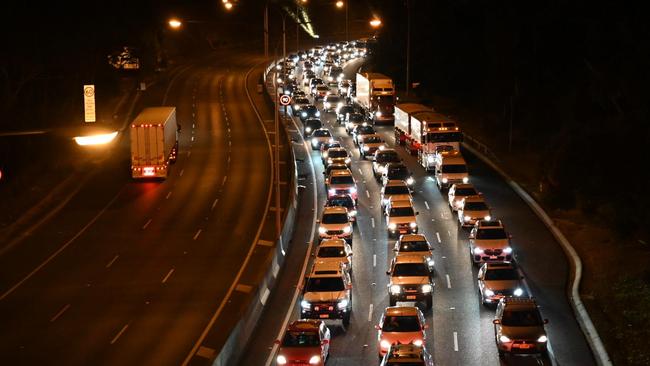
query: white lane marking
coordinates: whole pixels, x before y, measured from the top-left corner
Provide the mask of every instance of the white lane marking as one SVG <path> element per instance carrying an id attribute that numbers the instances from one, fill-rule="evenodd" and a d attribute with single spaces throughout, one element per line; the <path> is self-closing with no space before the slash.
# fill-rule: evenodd
<path id="1" fill-rule="evenodd" d="M 366 190 L 367 199 L 368 198 L 370 198 L 370 195 L 368 190 Z"/>
<path id="2" fill-rule="evenodd" d="M 202 229 L 198 229 L 198 230 L 195 235 L 194 234 L 193 240 L 197 240 L 197 239 L 202 231 Z"/>
<path id="3" fill-rule="evenodd" d="M 359 173 L 362 175 L 363 175 L 363 172 L 361 168 L 358 168 Z"/>
<path id="4" fill-rule="evenodd" d="M 151 217 L 143 226 L 142 228 L 143 230 L 147 228 L 148 226 L 152 221 Z"/>
<path id="5" fill-rule="evenodd" d="M 174 268 L 170 269 L 168 273 L 166 275 L 162 280 L 163 285 L 165 282 L 166 284 L 166 282 L 172 274 L 174 272 Z"/>
<path id="6" fill-rule="evenodd" d="M 172 191 L 168 192 L 168 194 L 166 195 L 166 199 L 170 199 L 168 198 L 172 195 Z"/>
<path id="7" fill-rule="evenodd" d="M 376 267 L 376 254 L 373 254 L 373 267 Z"/>
<path id="8" fill-rule="evenodd" d="M 50 320 L 50 322 L 54 322 L 55 321 L 66 311 L 67 311 L 70 306 L 70 304 L 66 304 L 62 309 L 53 316 Z"/>
<path id="9" fill-rule="evenodd" d="M 431 210 L 430 209 L 429 205 L 427 201 L 424 201 L 425 205 L 427 210 Z"/>
<path id="10" fill-rule="evenodd" d="M 372 302 L 369 306 L 368 321 L 369 322 L 373 321 L 372 320 L 373 309 L 373 305 Z"/>
<path id="11" fill-rule="evenodd" d="M 182 169 L 179 174 L 179 176 L 183 176 L 184 172 L 184 169 Z"/>
<path id="12" fill-rule="evenodd" d="M 228 175 L 224 176 L 222 183 L 222 186 L 224 186 L 227 180 L 227 176 Z"/>
<path id="13" fill-rule="evenodd" d="M 115 257 L 104 267 L 106 268 L 110 268 L 119 257 L 119 255 L 115 255 Z"/>
<path id="14" fill-rule="evenodd" d="M 446 277 L 447 285 L 448 289 L 452 289 L 451 288 L 450 276 L 447 274 L 446 273 Z"/>
<path id="15" fill-rule="evenodd" d="M 129 324 L 126 324 L 117 334 L 111 341 L 110 344 L 114 344 L 128 328 Z"/>
<path id="16" fill-rule="evenodd" d="M 213 202 L 211 206 L 211 210 L 214 210 L 215 207 L 218 202 L 219 198 L 216 198 Z"/>
<path id="17" fill-rule="evenodd" d="M 447 231 L 449 236 L 451 237 L 452 235 L 451 231 L 449 230 Z"/>
<path id="18" fill-rule="evenodd" d="M 371 224 L 374 229 L 375 227 L 375 222 L 374 218 L 371 218 Z"/>
<path id="19" fill-rule="evenodd" d="M 441 243 L 441 238 L 439 232 L 436 232 L 436 235 L 438 243 Z"/>
<path id="20" fill-rule="evenodd" d="M 454 344 L 454 351 L 458 352 L 459 351 L 458 344 L 458 339 L 457 332 L 453 332 Z"/>

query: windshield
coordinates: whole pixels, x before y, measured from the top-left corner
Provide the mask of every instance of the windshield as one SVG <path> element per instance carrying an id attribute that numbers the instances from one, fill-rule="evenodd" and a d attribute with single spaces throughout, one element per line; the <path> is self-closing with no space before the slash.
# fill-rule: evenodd
<path id="1" fill-rule="evenodd" d="M 442 167 L 442 173 L 466 173 L 467 169 L 466 165 L 462 164 L 444 164 Z"/>
<path id="2" fill-rule="evenodd" d="M 386 332 L 413 332 L 421 330 L 420 324 L 417 316 L 386 316 L 383 325 L 382 330 Z"/>
<path id="3" fill-rule="evenodd" d="M 316 347 L 320 346 L 320 340 L 318 334 L 315 332 L 306 333 L 300 332 L 287 332 L 284 337 L 282 344 L 282 346 L 287 347 Z"/>
<path id="4" fill-rule="evenodd" d="M 408 194 L 410 193 L 408 187 L 404 186 L 386 186 L 384 190 L 384 195 L 391 195 L 404 194 Z"/>
<path id="5" fill-rule="evenodd" d="M 323 215 L 322 222 L 324 224 L 341 224 L 348 223 L 348 218 L 347 214 L 343 213 L 336 213 L 332 214 L 329 214 Z"/>
<path id="6" fill-rule="evenodd" d="M 319 128 L 322 126 L 322 122 L 319 120 L 313 119 L 309 119 L 311 120 L 306 120 L 305 124 L 310 127 L 315 128 Z"/>
<path id="7" fill-rule="evenodd" d="M 411 216 L 415 216 L 414 212 L 412 207 L 398 207 L 394 208 L 391 208 L 389 215 L 394 217 Z"/>
<path id="8" fill-rule="evenodd" d="M 395 162 L 399 162 L 399 157 L 397 153 L 393 151 L 389 151 L 391 152 L 383 152 L 377 155 L 376 162 L 380 163 Z"/>
<path id="9" fill-rule="evenodd" d="M 507 235 L 506 233 L 503 229 L 499 228 L 495 228 L 491 229 L 481 229 L 477 230 L 476 237 L 478 239 L 507 239 Z"/>
<path id="10" fill-rule="evenodd" d="M 408 176 L 409 174 L 408 169 L 404 166 L 396 166 L 398 167 L 393 167 L 389 168 L 388 173 L 389 179 L 392 179 L 392 177 L 399 177 L 399 178 Z"/>
<path id="11" fill-rule="evenodd" d="M 393 271 L 392 276 L 428 276 L 430 273 L 428 269 L 424 263 L 401 263 L 395 265 Z"/>
<path id="12" fill-rule="evenodd" d="M 318 137 L 330 137 L 331 135 L 329 131 L 325 130 L 316 130 L 315 132 L 314 130 L 313 136 Z"/>
<path id="13" fill-rule="evenodd" d="M 485 280 L 492 280 L 496 281 L 509 280 L 518 280 L 520 277 L 516 270 L 509 268 L 503 269 L 493 269 L 485 271 Z"/>
<path id="14" fill-rule="evenodd" d="M 429 245 L 426 241 L 407 241 L 401 243 L 399 251 L 404 252 L 415 252 L 428 251 L 430 250 Z"/>
<path id="15" fill-rule="evenodd" d="M 338 158 L 347 157 L 348 155 L 347 151 L 345 150 L 329 150 L 328 155 L 329 157 L 334 158 Z"/>
<path id="16" fill-rule="evenodd" d="M 348 175 L 349 176 L 335 176 L 331 177 L 330 182 L 332 184 L 354 184 L 354 182 L 353 177 Z"/>
<path id="17" fill-rule="evenodd" d="M 327 102 L 333 103 L 337 103 L 341 100 L 340 97 L 336 96 L 330 96 L 327 98 Z"/>
<path id="18" fill-rule="evenodd" d="M 350 197 L 347 197 L 343 198 L 333 198 L 328 201 L 328 205 L 333 206 L 340 206 L 345 207 L 349 209 L 354 208 L 354 204 L 352 199 Z"/>
<path id="19" fill-rule="evenodd" d="M 374 128 L 371 126 L 362 126 L 358 128 L 357 133 L 360 134 L 374 134 L 375 132 Z"/>
<path id="20" fill-rule="evenodd" d="M 467 211 L 487 211 L 488 209 L 487 205 L 483 202 L 468 202 L 464 204 L 463 209 Z"/>
<path id="21" fill-rule="evenodd" d="M 502 326 L 541 326 L 543 323 L 541 318 L 539 314 L 536 310 L 532 310 L 508 310 L 504 311 L 501 321 Z"/>
<path id="22" fill-rule="evenodd" d="M 324 292 L 339 291 L 343 291 L 345 288 L 342 277 L 323 277 L 321 278 L 309 278 L 305 287 L 305 292 Z"/>
<path id="23" fill-rule="evenodd" d="M 309 102 L 310 101 L 306 98 L 297 98 L 293 101 L 297 104 L 308 104 Z"/>
<path id="24" fill-rule="evenodd" d="M 349 121 L 354 122 L 362 122 L 364 117 L 360 114 L 351 114 L 349 117 Z"/>
<path id="25" fill-rule="evenodd" d="M 435 143 L 444 142 L 460 142 L 464 139 L 461 132 L 439 132 L 435 133 L 427 133 L 427 142 Z"/>
<path id="26" fill-rule="evenodd" d="M 473 188 L 465 188 L 461 189 L 456 189 L 454 194 L 457 196 L 465 196 L 476 195 L 479 193 Z"/>
<path id="27" fill-rule="evenodd" d="M 345 257 L 346 255 L 345 251 L 343 247 L 320 247 L 319 251 L 318 252 L 318 257 L 325 258 Z"/>
<path id="28" fill-rule="evenodd" d="M 379 143 L 383 142 L 380 137 L 372 136 L 363 139 L 363 143 L 369 144 L 372 143 Z"/>

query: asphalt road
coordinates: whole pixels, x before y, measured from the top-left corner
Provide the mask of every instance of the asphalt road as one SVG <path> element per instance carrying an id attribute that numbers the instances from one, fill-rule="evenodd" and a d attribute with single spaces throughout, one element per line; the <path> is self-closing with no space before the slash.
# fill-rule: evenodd
<path id="1" fill-rule="evenodd" d="M 174 79 L 169 90 L 153 89 L 146 93 L 145 105 L 176 105 L 182 129 L 178 162 L 171 169 L 170 177 L 165 182 L 135 182 L 129 177 L 128 138 L 123 139 L 65 208 L 0 259 L 0 364 L 25 365 L 43 364 L 54 365 L 177 365 L 183 362 L 227 293 L 251 246 L 264 219 L 271 186 L 271 158 L 266 136 L 247 98 L 243 87 L 246 73 L 256 61 L 240 55 L 224 55 L 186 68 Z"/>
<path id="2" fill-rule="evenodd" d="M 403 148 L 397 148 L 399 153 L 414 174 L 416 185 L 414 197 L 420 230 L 434 246 L 435 284 L 433 309 L 424 314 L 430 327 L 427 331 L 427 347 L 433 355 L 437 365 L 497 365 L 502 364 L 525 365 L 593 365 L 594 361 L 566 298 L 566 290 L 569 267 L 563 252 L 544 225 L 505 182 L 478 159 L 467 152 L 463 153 L 469 165 L 471 180 L 485 196 L 496 218 L 502 219 L 513 236 L 513 246 L 516 258 L 527 279 L 528 286 L 540 305 L 542 316 L 549 319 L 547 327 L 551 351 L 549 357 L 509 357 L 503 361 L 499 361 L 493 335 L 494 310 L 479 305 L 476 267 L 471 264 L 468 246 L 468 231 L 458 227 L 457 220 L 431 178 Z M 328 365 L 377 365 L 377 336 L 374 327 L 388 302 L 386 270 L 392 255 L 393 240 L 388 239 L 384 218 L 380 211 L 379 198 L 380 187 L 373 177 L 371 163 L 360 159 L 358 151 L 344 129 L 333 123 L 334 115 L 326 115 L 323 119 L 330 130 L 353 154 L 352 171 L 355 177 L 359 194 L 359 215 L 353 243 L 353 308 L 351 324 L 346 330 L 338 323 L 331 323 L 332 340 Z M 273 343 L 284 325 L 285 313 L 290 321 L 298 318 L 299 310 L 296 304 L 290 309 L 291 298 L 301 277 L 301 268 L 308 246 L 292 250 L 282 275 L 279 293 L 273 295 L 246 356 L 240 365 L 275 365 Z M 315 151 L 310 153 L 316 172 L 318 195 L 317 212 L 321 212 L 325 197 L 320 154 Z M 299 236 L 295 241 L 316 239 L 307 237 L 313 222 L 311 217 L 301 217 Z M 354 72 L 362 65 L 363 59 L 349 63 L 345 69 L 347 78 L 354 78 Z M 389 144 L 394 146 L 392 127 L 379 127 L 378 130 Z M 303 199 L 303 205 L 311 201 Z"/>

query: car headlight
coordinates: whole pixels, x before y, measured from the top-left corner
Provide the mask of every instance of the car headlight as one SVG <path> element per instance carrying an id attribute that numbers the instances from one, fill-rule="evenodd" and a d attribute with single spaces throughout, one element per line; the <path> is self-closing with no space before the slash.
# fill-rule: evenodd
<path id="1" fill-rule="evenodd" d="M 308 301 L 304 300 L 302 300 L 300 304 L 303 309 L 310 309 L 311 305 Z"/>
<path id="2" fill-rule="evenodd" d="M 367 146 L 363 146 L 363 151 L 369 151 L 369 147 Z"/>
<path id="3" fill-rule="evenodd" d="M 358 190 L 354 187 L 351 187 L 349 190 L 350 193 L 355 194 L 357 191 Z"/>
<path id="4" fill-rule="evenodd" d="M 383 197 L 382 202 L 384 205 L 388 204 L 389 200 L 389 199 L 384 198 Z"/>
<path id="5" fill-rule="evenodd" d="M 546 335 L 541 335 L 537 340 L 537 342 L 543 343 L 547 342 L 548 339 Z"/>
<path id="6" fill-rule="evenodd" d="M 307 115 L 307 113 L 303 111 L 302 113 L 301 111 L 301 116 L 304 117 L 308 116 Z"/>
<path id="7" fill-rule="evenodd" d="M 332 195 L 336 194 L 336 190 L 335 189 L 331 189 L 328 191 L 330 195 Z"/>
<path id="8" fill-rule="evenodd" d="M 278 78 L 277 81 L 278 83 L 282 83 L 282 78 Z"/>
<path id="9" fill-rule="evenodd" d="M 351 159 L 350 158 L 346 158 L 345 161 L 346 165 L 347 164 L 351 163 Z"/>
<path id="10" fill-rule="evenodd" d="M 278 355 L 276 359 L 277 364 L 280 365 L 284 365 L 288 362 L 287 361 L 286 357 L 282 355 Z"/>
<path id="11" fill-rule="evenodd" d="M 328 102 L 324 103 L 324 107 L 327 109 L 329 109 L 331 105 L 329 104 L 331 103 Z"/>
<path id="12" fill-rule="evenodd" d="M 347 234 L 351 232 L 351 228 L 350 226 L 346 226 L 343 230 L 343 232 Z"/>
<path id="13" fill-rule="evenodd" d="M 463 217 L 464 221 L 470 221 L 471 219 L 471 217 L 469 216 L 465 216 Z"/>
<path id="14" fill-rule="evenodd" d="M 380 345 L 381 348 L 384 349 L 388 349 L 390 347 L 391 343 L 386 340 L 381 340 Z"/>
<path id="15" fill-rule="evenodd" d="M 312 128 L 310 127 L 306 127 L 305 130 L 307 132 L 311 132 L 312 130 Z"/>
<path id="16" fill-rule="evenodd" d="M 401 293 L 401 286 L 399 285 L 395 285 L 395 284 L 390 286 L 390 290 L 391 294 L 397 294 Z"/>
<path id="17" fill-rule="evenodd" d="M 424 284 L 421 289 L 422 289 L 423 294 L 424 293 L 428 293 L 432 291 L 433 289 L 433 287 L 429 284 Z"/>
<path id="18" fill-rule="evenodd" d="M 337 108 L 341 108 L 343 105 L 344 104 L 340 102 L 337 104 Z"/>
<path id="19" fill-rule="evenodd" d="M 423 345 L 423 341 L 421 339 L 417 339 L 412 342 L 415 346 L 420 347 Z"/>
<path id="20" fill-rule="evenodd" d="M 395 230 L 397 227 L 398 226 L 394 223 L 390 223 L 388 226 L 389 229 L 391 230 Z"/>
<path id="21" fill-rule="evenodd" d="M 321 357 L 319 355 L 315 355 L 311 357 L 309 361 L 309 364 L 313 365 L 317 364 L 321 361 Z"/>
<path id="22" fill-rule="evenodd" d="M 349 215 L 353 217 L 355 217 L 357 215 L 357 211 L 355 210 L 353 210 L 349 212 Z"/>
<path id="23" fill-rule="evenodd" d="M 328 164 L 332 164 L 333 162 L 333 161 L 331 158 L 327 160 Z"/>
<path id="24" fill-rule="evenodd" d="M 319 227 L 319 229 L 318 230 L 320 234 L 325 234 L 327 233 L 327 229 L 323 227 Z"/>
<path id="25" fill-rule="evenodd" d="M 487 215 L 483 218 L 487 221 L 490 221 L 491 220 L 491 216 L 489 215 Z"/>
<path id="26" fill-rule="evenodd" d="M 428 259 L 427 257 L 427 263 L 429 267 L 433 267 L 434 265 L 434 261 L 433 259 L 429 257 Z"/>
<path id="27" fill-rule="evenodd" d="M 469 179 L 468 177 L 463 177 L 462 182 L 464 183 L 468 183 Z"/>
<path id="28" fill-rule="evenodd" d="M 384 150 L 386 147 L 384 145 L 380 145 L 382 146 L 379 146 L 379 150 Z"/>
<path id="29" fill-rule="evenodd" d="M 480 248 L 477 247 L 473 249 L 473 253 L 476 255 L 480 255 L 483 254 L 484 251 Z"/>
<path id="30" fill-rule="evenodd" d="M 318 117 L 320 116 L 320 111 L 316 111 L 315 116 Z"/>
<path id="31" fill-rule="evenodd" d="M 294 108 L 296 110 L 300 110 L 300 105 L 295 105 Z"/>
<path id="32" fill-rule="evenodd" d="M 328 76 L 328 81 L 333 81 L 333 77 L 332 76 Z"/>
<path id="33" fill-rule="evenodd" d="M 501 335 L 499 338 L 500 342 L 505 343 L 510 342 L 511 340 L 510 338 L 504 335 Z"/>
<path id="34" fill-rule="evenodd" d="M 417 227 L 417 224 L 415 222 L 411 222 L 409 225 L 412 229 L 413 227 L 413 229 Z"/>
<path id="35" fill-rule="evenodd" d="M 376 117 L 380 117 L 382 116 L 382 112 L 381 111 L 377 111 L 375 114 Z"/>
<path id="36" fill-rule="evenodd" d="M 313 138 L 311 142 L 312 142 L 313 146 L 314 145 L 318 144 L 318 140 L 317 138 Z"/>
<path id="37" fill-rule="evenodd" d="M 485 289 L 484 292 L 485 296 L 494 296 L 495 292 L 490 289 Z"/>
<path id="38" fill-rule="evenodd" d="M 432 163 L 434 163 L 434 159 L 433 155 L 428 155 L 427 158 L 427 162 L 431 164 Z"/>
<path id="39" fill-rule="evenodd" d="M 348 299 L 343 299 L 339 301 L 337 305 L 338 309 L 342 310 L 343 309 L 347 307 L 349 303 Z"/>
<path id="40" fill-rule="evenodd" d="M 446 178 L 442 178 L 442 183 L 448 183 L 448 178 L 444 177 Z"/>
<path id="41" fill-rule="evenodd" d="M 503 253 L 507 254 L 511 254 L 512 253 L 512 249 L 511 247 L 507 247 L 503 249 Z"/>
<path id="42" fill-rule="evenodd" d="M 518 297 L 523 295 L 523 290 L 520 288 L 516 288 L 513 293 L 513 294 L 515 294 L 513 295 Z"/>
<path id="43" fill-rule="evenodd" d="M 412 177 L 408 177 L 410 178 L 407 178 L 406 182 L 408 185 L 412 185 L 414 183 L 414 179 Z"/>

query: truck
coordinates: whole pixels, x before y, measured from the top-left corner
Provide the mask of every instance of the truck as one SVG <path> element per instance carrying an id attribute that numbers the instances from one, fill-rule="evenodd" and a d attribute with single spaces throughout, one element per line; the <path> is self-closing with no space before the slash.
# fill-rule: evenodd
<path id="1" fill-rule="evenodd" d="M 435 163 L 436 155 L 441 151 L 460 150 L 460 143 L 463 137 L 462 133 L 456 123 L 448 117 L 440 113 L 436 112 L 431 108 L 423 105 L 408 103 L 396 106 L 395 139 L 409 151 L 413 155 L 418 155 L 418 161 L 426 170 L 430 172 L 435 170 Z"/>
<path id="2" fill-rule="evenodd" d="M 392 124 L 394 120 L 395 91 L 392 79 L 380 73 L 356 73 L 356 101 L 364 110 L 370 120 L 374 123 L 379 123 Z"/>
<path id="3" fill-rule="evenodd" d="M 436 184 L 441 191 L 448 189 L 452 184 L 469 183 L 469 176 L 466 162 L 458 149 L 450 151 L 442 151 L 436 154 L 434 160 L 434 167 Z"/>
<path id="4" fill-rule="evenodd" d="M 169 166 L 176 161 L 178 150 L 178 136 L 181 126 L 177 123 L 175 107 L 150 107 L 142 110 L 132 123 L 130 131 L 131 149 L 131 171 L 133 179 L 152 178 L 160 178 L 164 179 L 168 176 Z"/>

